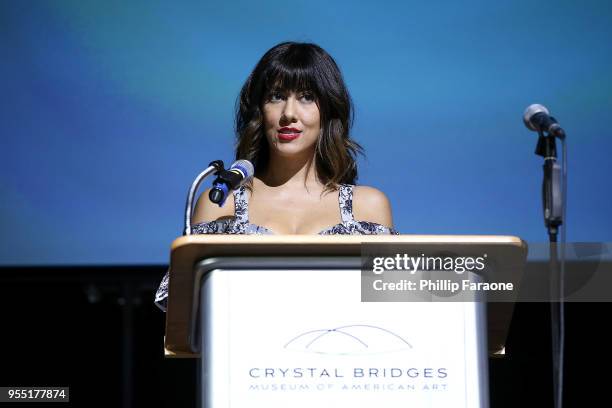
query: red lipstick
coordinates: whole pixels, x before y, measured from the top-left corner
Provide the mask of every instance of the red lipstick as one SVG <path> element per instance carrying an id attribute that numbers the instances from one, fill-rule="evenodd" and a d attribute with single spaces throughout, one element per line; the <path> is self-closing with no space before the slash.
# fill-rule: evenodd
<path id="1" fill-rule="evenodd" d="M 295 128 L 289 127 L 283 127 L 278 130 L 278 136 L 279 140 L 284 141 L 291 141 L 295 139 L 300 136 L 301 132 L 300 130 Z"/>

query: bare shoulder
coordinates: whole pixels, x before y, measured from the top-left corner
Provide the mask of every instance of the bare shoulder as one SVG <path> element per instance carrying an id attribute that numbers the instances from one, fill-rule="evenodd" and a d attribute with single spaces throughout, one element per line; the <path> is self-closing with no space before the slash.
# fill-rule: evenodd
<path id="1" fill-rule="evenodd" d="M 200 195 L 197 201 L 192 218 L 192 225 L 203 222 L 208 222 L 228 218 L 234 216 L 234 196 L 230 193 L 222 207 L 220 207 L 216 204 L 210 201 L 208 197 L 210 189 L 210 187 Z"/>
<path id="2" fill-rule="evenodd" d="M 390 227 L 393 226 L 391 206 L 387 196 L 381 191 L 375 188 L 367 186 L 355 186 L 353 190 L 353 212 L 356 220 L 373 222 Z"/>

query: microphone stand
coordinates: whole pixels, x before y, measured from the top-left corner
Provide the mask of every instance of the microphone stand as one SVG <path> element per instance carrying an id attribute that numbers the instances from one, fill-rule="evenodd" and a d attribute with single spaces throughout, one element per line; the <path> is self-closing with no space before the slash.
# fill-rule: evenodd
<path id="1" fill-rule="evenodd" d="M 202 181 L 212 173 L 216 174 L 224 170 L 224 162 L 220 160 L 216 160 L 211 162 L 208 167 L 195 178 L 190 188 L 187 196 L 184 219 L 184 228 L 183 235 L 191 235 L 191 220 L 193 208 L 193 202 L 197 191 Z"/>
<path id="2" fill-rule="evenodd" d="M 535 154 L 544 157 L 542 193 L 544 220 L 549 238 L 549 270 L 551 278 L 550 288 L 551 302 L 552 351 L 554 404 L 556 408 L 562 408 L 564 331 L 564 293 L 563 278 L 560 274 L 558 252 L 557 248 L 559 227 L 563 224 L 565 201 L 565 179 L 562 175 L 561 167 L 557 161 L 556 136 L 565 143 L 565 133 L 559 128 L 554 136 L 549 132 L 546 136 L 542 130 L 538 130 L 539 136 Z M 565 171 L 565 144 L 564 146 L 563 165 Z M 562 263 L 561 274 L 564 269 Z M 564 256 L 564 247 L 561 252 Z"/>
<path id="3" fill-rule="evenodd" d="M 542 188 L 542 195 L 545 225 L 549 235 L 549 242 L 557 242 L 558 228 L 563 222 L 563 205 L 561 185 L 561 167 L 557 162 L 556 137 L 550 134 L 546 135 L 540 130 L 538 131 L 539 137 L 535 154 L 544 157 L 545 162 L 543 166 L 544 176 Z"/>

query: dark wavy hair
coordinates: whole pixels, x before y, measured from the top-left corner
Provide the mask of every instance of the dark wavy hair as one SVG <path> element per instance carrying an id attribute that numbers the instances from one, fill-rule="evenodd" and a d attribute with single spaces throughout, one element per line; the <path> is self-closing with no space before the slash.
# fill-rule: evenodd
<path id="1" fill-rule="evenodd" d="M 357 178 L 356 154 L 363 154 L 363 148 L 348 135 L 353 119 L 352 102 L 339 68 L 334 60 L 327 52 L 317 45 L 308 43 L 285 42 L 277 45 L 266 52 L 257 64 L 243 86 L 236 104 L 236 130 L 237 136 L 236 159 L 246 159 L 252 162 L 258 175 L 265 170 L 269 160 L 269 148 L 264 129 L 262 108 L 271 90 L 293 91 L 297 93 L 306 92 L 312 93 L 320 112 L 322 134 L 317 141 L 315 152 L 316 174 L 327 190 L 336 189 L 339 184 L 354 184 Z"/>

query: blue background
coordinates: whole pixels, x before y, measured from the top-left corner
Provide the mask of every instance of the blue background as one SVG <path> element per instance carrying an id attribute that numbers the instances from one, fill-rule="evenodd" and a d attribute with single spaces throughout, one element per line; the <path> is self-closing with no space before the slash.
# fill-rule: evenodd
<path id="1" fill-rule="evenodd" d="M 568 241 L 609 241 L 612 237 L 610 178 L 612 143 L 612 3 L 604 1 L 488 1 L 408 2 L 296 1 L 243 2 L 59 1 L 5 1 L 0 1 L 0 127 L 2 159 L 0 163 L 0 265 L 167 263 L 171 240 L 180 235 L 185 194 L 194 176 L 213 159 L 233 160 L 233 107 L 241 85 L 263 53 L 278 42 L 288 40 L 317 42 L 335 58 L 343 72 L 356 107 L 353 135 L 365 148 L 367 157 L 360 161 L 360 183 L 374 186 L 386 192 L 392 202 L 396 227 L 403 233 L 434 234 L 513 234 L 530 241 L 545 241 L 540 195 L 543 159 L 533 154 L 537 137 L 523 126 L 521 115 L 526 106 L 534 102 L 545 104 L 567 131 L 569 154 Z"/>

